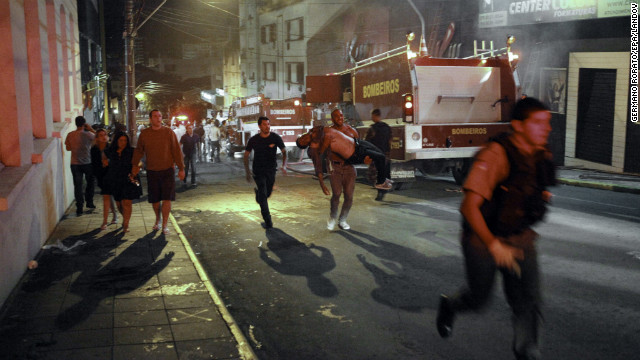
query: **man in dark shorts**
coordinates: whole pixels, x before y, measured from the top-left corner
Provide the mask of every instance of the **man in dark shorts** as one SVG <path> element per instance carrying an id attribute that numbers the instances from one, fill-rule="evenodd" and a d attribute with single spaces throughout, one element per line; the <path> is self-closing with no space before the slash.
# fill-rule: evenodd
<path id="1" fill-rule="evenodd" d="M 259 117 L 258 122 L 260 132 L 249 139 L 245 150 L 244 161 L 247 182 L 251 182 L 252 175 L 257 187 L 255 190 L 256 194 L 256 200 L 260 206 L 265 228 L 268 229 L 273 227 L 272 221 L 267 200 L 270 196 L 275 182 L 275 176 L 277 168 L 277 163 L 276 158 L 277 148 L 280 148 L 283 158 L 282 170 L 284 175 L 286 175 L 286 151 L 284 143 L 281 137 L 275 133 L 270 132 L 270 120 L 266 117 Z M 249 158 L 252 150 L 254 154 L 252 173 L 249 169 Z"/>
<path id="2" fill-rule="evenodd" d="M 146 161 L 148 192 L 148 200 L 152 205 L 157 218 L 153 230 L 162 229 L 164 234 L 168 234 L 169 230 L 167 226 L 168 218 L 171 208 L 171 201 L 175 201 L 175 179 L 174 166 L 178 165 L 180 181 L 185 179 L 185 173 L 183 157 L 177 137 L 171 129 L 162 125 L 162 115 L 159 110 L 154 109 L 149 113 L 151 127 L 142 130 L 132 160 L 132 176 L 136 176 L 140 169 L 139 163 L 142 157 L 146 155 Z M 162 222 L 159 221 L 162 213 Z"/>

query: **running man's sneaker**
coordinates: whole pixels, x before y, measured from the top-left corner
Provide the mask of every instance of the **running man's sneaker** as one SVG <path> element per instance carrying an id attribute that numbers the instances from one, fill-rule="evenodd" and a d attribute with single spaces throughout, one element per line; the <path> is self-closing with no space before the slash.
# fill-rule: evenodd
<path id="1" fill-rule="evenodd" d="M 385 181 L 385 183 L 380 184 L 376 184 L 375 187 L 376 189 L 385 190 L 390 190 L 392 187 L 393 186 L 389 183 Z"/>

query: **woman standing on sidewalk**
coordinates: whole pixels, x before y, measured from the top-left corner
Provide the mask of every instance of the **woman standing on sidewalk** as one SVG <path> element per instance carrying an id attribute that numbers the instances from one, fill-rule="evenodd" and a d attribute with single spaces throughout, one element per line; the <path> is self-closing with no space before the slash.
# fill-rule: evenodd
<path id="1" fill-rule="evenodd" d="M 114 215 L 110 224 L 117 224 L 117 214 L 114 201 L 104 180 L 108 170 L 109 161 L 105 153 L 109 145 L 107 133 L 105 129 L 99 129 L 96 133 L 95 143 L 90 150 L 93 173 L 101 190 L 101 194 L 103 198 L 103 222 L 101 226 L 101 230 L 106 230 L 108 223 L 108 219 L 109 211 Z"/>
<path id="2" fill-rule="evenodd" d="M 132 213 L 132 200 L 141 198 L 142 190 L 140 186 L 140 180 L 139 176 L 131 177 L 131 170 L 132 166 L 131 162 L 133 154 L 133 149 L 130 145 L 129 138 L 125 133 L 119 132 L 115 136 L 107 152 L 109 160 L 109 168 L 105 180 L 109 185 L 111 194 L 114 198 L 119 211 L 123 216 L 123 232 L 128 232 L 129 221 Z"/>

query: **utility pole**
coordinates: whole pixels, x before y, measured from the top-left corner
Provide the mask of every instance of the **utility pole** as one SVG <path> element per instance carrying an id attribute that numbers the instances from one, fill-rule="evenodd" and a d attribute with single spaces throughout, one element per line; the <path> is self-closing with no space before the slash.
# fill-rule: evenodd
<path id="1" fill-rule="evenodd" d="M 126 122 L 130 140 L 133 146 L 137 143 L 136 134 L 135 105 L 135 96 L 134 92 L 135 76 L 134 45 L 133 3 L 134 0 L 126 0 L 125 9 L 125 30 L 124 34 L 125 42 L 125 96 Z"/>
<path id="2" fill-rule="evenodd" d="M 425 36 L 425 22 L 424 18 L 412 0 L 407 0 L 410 5 L 414 10 L 418 16 L 421 23 L 421 28 L 420 49 L 419 53 L 422 57 L 428 54 L 428 50 L 426 45 Z"/>
<path id="3" fill-rule="evenodd" d="M 104 11 L 104 0 L 100 0 L 99 3 L 100 23 L 101 33 L 101 45 L 102 67 L 102 73 L 107 75 L 107 69 L 106 46 L 105 32 Z M 110 103 L 108 91 L 108 78 L 109 77 L 105 76 L 104 81 L 103 98 L 104 96 L 104 112 L 103 110 L 104 118 L 104 122 L 103 122 L 105 126 L 109 125 L 109 115 Z"/>
<path id="4" fill-rule="evenodd" d="M 133 14 L 134 0 L 126 0 L 125 9 L 125 30 L 124 34 L 125 42 L 125 93 L 127 128 L 132 146 L 135 146 L 137 142 L 136 136 L 137 130 L 135 115 L 135 69 L 134 42 L 137 32 L 164 4 L 168 0 L 164 0 L 141 24 L 134 28 L 134 19 Z"/>

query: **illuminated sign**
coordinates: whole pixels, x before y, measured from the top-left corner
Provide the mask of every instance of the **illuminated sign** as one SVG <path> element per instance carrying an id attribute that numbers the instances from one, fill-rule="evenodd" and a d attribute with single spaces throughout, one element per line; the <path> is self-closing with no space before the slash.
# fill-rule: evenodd
<path id="1" fill-rule="evenodd" d="M 384 81 L 372 84 L 362 86 L 362 97 L 365 98 L 395 93 L 399 92 L 400 87 L 399 83 L 399 79 L 393 79 L 395 80 Z"/>
<path id="2" fill-rule="evenodd" d="M 510 0 L 480 0 L 479 28 L 485 28 L 553 22 L 600 18 L 630 15 L 629 1 L 622 0 L 522 0 L 518 1 Z"/>
<path id="3" fill-rule="evenodd" d="M 236 111 L 236 116 L 247 116 L 252 115 L 259 114 L 260 110 L 260 106 L 258 105 L 253 105 L 245 107 L 239 108 Z"/>
<path id="4" fill-rule="evenodd" d="M 391 170 L 391 178 L 396 179 L 406 179 L 406 178 L 410 179 L 415 178 L 415 171 L 410 169 L 408 170 Z"/>
<path id="5" fill-rule="evenodd" d="M 451 131 L 452 135 L 483 135 L 487 134 L 487 129 L 485 128 L 452 128 Z"/>
<path id="6" fill-rule="evenodd" d="M 295 109 L 271 109 L 270 112 L 271 115 L 295 115 Z"/>

